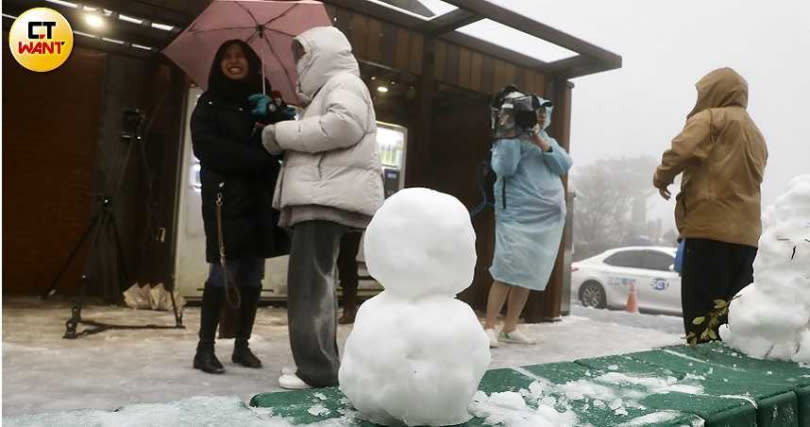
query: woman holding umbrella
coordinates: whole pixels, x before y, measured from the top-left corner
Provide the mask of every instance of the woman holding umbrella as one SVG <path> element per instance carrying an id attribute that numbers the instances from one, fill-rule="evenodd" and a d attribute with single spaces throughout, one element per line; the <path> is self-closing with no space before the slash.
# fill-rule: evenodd
<path id="1" fill-rule="evenodd" d="M 272 207 L 273 192 L 280 167 L 279 158 L 268 154 L 261 146 L 261 125 L 289 119 L 285 106 L 273 104 L 267 96 L 262 95 L 263 83 L 260 58 L 248 44 L 240 40 L 228 40 L 220 46 L 211 65 L 207 90 L 199 99 L 191 119 L 193 152 L 201 163 L 202 212 L 206 237 L 206 260 L 211 265 L 203 293 L 199 337 L 193 367 L 208 373 L 222 374 L 225 370 L 214 354 L 214 343 L 220 312 L 226 301 L 232 306 L 238 306 L 239 316 L 235 323 L 235 342 L 232 361 L 245 367 L 260 368 L 261 363 L 248 346 L 259 300 L 264 270 L 264 259 L 286 253 L 290 243 L 283 230 L 276 227 L 278 214 Z"/>

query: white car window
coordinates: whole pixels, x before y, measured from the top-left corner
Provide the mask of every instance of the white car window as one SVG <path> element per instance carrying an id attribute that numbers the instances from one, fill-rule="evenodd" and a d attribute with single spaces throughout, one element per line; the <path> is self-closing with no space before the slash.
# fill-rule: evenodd
<path id="1" fill-rule="evenodd" d="M 664 253 L 656 251 L 645 251 L 643 258 L 643 262 L 644 268 L 652 270 L 665 271 L 669 271 L 670 266 L 674 264 L 674 257 Z"/>
<path id="2" fill-rule="evenodd" d="M 643 268 L 642 251 L 632 250 L 625 251 L 619 251 L 608 257 L 604 260 L 604 263 L 612 266 L 630 268 Z"/>

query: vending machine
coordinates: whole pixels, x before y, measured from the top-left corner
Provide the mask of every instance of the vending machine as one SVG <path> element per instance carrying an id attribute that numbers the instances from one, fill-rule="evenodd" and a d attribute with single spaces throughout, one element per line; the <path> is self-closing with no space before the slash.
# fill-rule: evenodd
<path id="1" fill-rule="evenodd" d="M 201 196 L 200 163 L 193 153 L 191 140 L 190 119 L 202 90 L 196 86 L 189 89 L 187 100 L 180 173 L 178 177 L 178 191 L 179 195 L 177 208 L 174 271 L 175 288 L 189 301 L 200 301 L 209 267 L 205 259 L 205 236 L 201 213 Z M 378 122 L 377 140 L 382 167 L 381 174 L 386 198 L 403 187 L 406 160 L 407 136 L 406 128 L 392 124 Z M 266 260 L 262 292 L 262 300 L 285 300 L 287 292 L 287 273 L 288 255 Z M 382 288 L 368 276 L 365 268 L 361 242 L 360 253 L 358 257 L 358 272 L 361 278 L 359 286 L 361 295 L 375 292 Z"/>
<path id="2" fill-rule="evenodd" d="M 385 198 L 389 197 L 403 187 L 404 183 L 407 140 L 407 129 L 401 126 L 382 122 L 377 122 L 377 139 L 383 171 L 384 189 Z"/>
<path id="3" fill-rule="evenodd" d="M 384 195 L 386 199 L 404 187 L 404 183 L 407 148 L 407 129 L 403 126 L 382 122 L 377 122 L 377 140 L 382 169 Z M 373 280 L 366 270 L 362 239 L 357 259 L 359 279 L 358 287 L 360 296 L 371 296 L 382 289 L 379 283 Z"/>

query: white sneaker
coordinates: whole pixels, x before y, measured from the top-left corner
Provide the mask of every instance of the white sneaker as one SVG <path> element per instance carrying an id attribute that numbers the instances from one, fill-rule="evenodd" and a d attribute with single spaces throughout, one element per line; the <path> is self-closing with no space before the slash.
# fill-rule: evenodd
<path id="1" fill-rule="evenodd" d="M 510 332 L 501 331 L 499 337 L 500 341 L 508 343 L 531 345 L 536 344 L 536 340 L 525 335 L 515 329 L 514 331 Z"/>
<path id="2" fill-rule="evenodd" d="M 296 375 L 297 373 L 297 367 L 293 366 L 291 367 L 283 367 L 281 372 L 282 372 L 283 375 Z"/>
<path id="3" fill-rule="evenodd" d="M 279 379 L 279 385 L 283 388 L 289 390 L 299 390 L 310 389 L 313 387 L 301 380 L 296 374 L 283 374 Z"/>
<path id="4" fill-rule="evenodd" d="M 500 346 L 500 342 L 499 342 L 497 334 L 494 329 L 490 328 L 488 328 L 484 330 L 489 339 L 489 344 L 490 348 L 495 348 Z"/>

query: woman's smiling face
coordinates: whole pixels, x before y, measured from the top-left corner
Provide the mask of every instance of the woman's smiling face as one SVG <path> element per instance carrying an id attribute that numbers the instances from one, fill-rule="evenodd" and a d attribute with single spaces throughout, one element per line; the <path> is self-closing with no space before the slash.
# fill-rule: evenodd
<path id="1" fill-rule="evenodd" d="M 249 64 L 241 47 L 237 44 L 231 44 L 226 50 L 220 64 L 223 74 L 228 78 L 234 80 L 240 80 L 246 77 L 249 71 Z"/>

